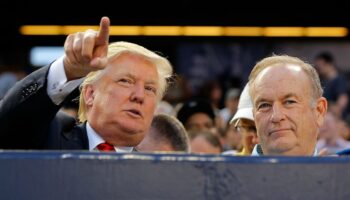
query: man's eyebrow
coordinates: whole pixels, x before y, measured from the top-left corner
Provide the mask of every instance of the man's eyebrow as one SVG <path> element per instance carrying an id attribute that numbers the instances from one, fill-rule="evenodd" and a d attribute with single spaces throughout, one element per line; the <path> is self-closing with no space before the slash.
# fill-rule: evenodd
<path id="1" fill-rule="evenodd" d="M 289 93 L 283 96 L 282 99 L 285 99 L 293 97 L 297 99 L 299 99 L 297 95 L 298 94 L 291 92 L 293 93 Z M 255 102 L 257 103 L 260 102 L 269 102 L 270 100 L 268 98 L 264 97 L 260 97 L 258 96 Z"/>
<path id="2" fill-rule="evenodd" d="M 284 94 L 283 99 L 287 99 L 288 98 L 293 97 L 298 99 L 298 97 L 296 93 L 289 93 L 285 95 Z"/>
<path id="3" fill-rule="evenodd" d="M 157 83 L 157 80 L 147 79 L 145 80 L 145 84 L 148 84 L 157 85 L 158 81 Z M 128 72 L 124 73 L 126 74 L 122 74 L 120 75 L 125 76 L 135 80 L 137 79 L 136 76 Z"/>
<path id="4" fill-rule="evenodd" d="M 264 97 L 260 97 L 258 96 L 256 100 L 257 104 L 259 102 L 267 102 L 271 100 L 268 100 L 268 99 Z"/>
<path id="5" fill-rule="evenodd" d="M 145 83 L 148 84 L 157 85 L 158 82 L 155 80 L 153 80 L 149 79 L 151 80 L 146 80 Z"/>
<path id="6" fill-rule="evenodd" d="M 136 79 L 136 77 L 132 74 L 128 72 L 124 74 L 122 74 L 122 76 L 126 76 L 133 79 Z"/>
<path id="7" fill-rule="evenodd" d="M 113 77 L 118 78 L 125 77 L 133 79 L 136 79 L 136 77 L 132 74 L 128 72 L 124 72 L 126 73 L 121 73 L 115 74 L 115 76 Z"/>

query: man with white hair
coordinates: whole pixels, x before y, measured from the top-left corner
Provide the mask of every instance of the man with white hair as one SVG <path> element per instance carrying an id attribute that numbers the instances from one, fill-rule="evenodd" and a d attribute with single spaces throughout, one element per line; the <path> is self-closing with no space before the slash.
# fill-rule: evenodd
<path id="1" fill-rule="evenodd" d="M 274 55 L 266 58 L 257 63 L 253 69 L 249 77 L 249 84 L 253 105 L 253 113 L 259 141 L 261 148 L 259 151 L 254 151 L 259 155 L 307 156 L 317 155 L 316 147 L 316 143 L 319 130 L 323 123 L 327 109 L 327 101 L 322 95 L 323 91 L 321 86 L 319 77 L 315 69 L 310 65 L 295 57 Z"/>
<path id="2" fill-rule="evenodd" d="M 134 146 L 140 143 L 149 129 L 157 104 L 163 96 L 167 86 L 167 80 L 172 74 L 172 67 L 168 60 L 147 49 L 136 44 L 125 42 L 118 42 L 109 44 L 109 18 L 103 17 L 100 24 L 100 28 L 98 32 L 90 30 L 69 35 L 65 43 L 65 55 L 50 65 L 34 72 L 17 84 L 3 100 L 0 106 L 0 148 L 23 149 L 83 149 L 105 151 L 132 151 Z M 71 100 L 70 94 L 82 81 L 80 98 L 79 119 L 82 124 L 78 125 L 73 121 L 62 115 L 55 118 L 56 114 L 64 102 Z"/>

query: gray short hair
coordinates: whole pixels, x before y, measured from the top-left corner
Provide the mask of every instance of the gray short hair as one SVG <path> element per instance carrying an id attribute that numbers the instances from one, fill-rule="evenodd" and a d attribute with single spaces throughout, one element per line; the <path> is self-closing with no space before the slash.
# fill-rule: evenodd
<path id="1" fill-rule="evenodd" d="M 323 89 L 322 89 L 319 76 L 317 72 L 314 67 L 298 58 L 286 55 L 274 55 L 263 59 L 256 64 L 250 74 L 249 79 L 250 88 L 254 85 L 253 84 L 255 80 L 259 73 L 265 69 L 265 68 L 273 66 L 277 67 L 282 65 L 293 64 L 301 67 L 302 70 L 307 74 L 310 79 L 312 93 L 312 97 L 314 101 L 321 97 L 322 97 L 323 93 Z M 251 96 L 251 92 L 251 88 L 250 91 Z"/>
<path id="2" fill-rule="evenodd" d="M 189 152 L 190 147 L 189 142 L 189 137 L 187 132 L 182 123 L 176 118 L 172 116 L 165 114 L 157 114 L 153 119 L 151 126 L 152 132 L 153 134 L 151 135 L 154 140 L 161 140 L 168 141 L 171 145 L 175 151 L 180 151 Z"/>

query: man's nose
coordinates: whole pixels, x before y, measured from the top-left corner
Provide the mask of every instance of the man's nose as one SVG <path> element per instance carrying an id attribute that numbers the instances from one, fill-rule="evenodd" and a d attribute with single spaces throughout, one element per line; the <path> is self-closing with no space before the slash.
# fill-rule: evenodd
<path id="1" fill-rule="evenodd" d="M 282 106 L 278 104 L 274 104 L 273 106 L 271 120 L 272 122 L 277 123 L 284 119 L 285 117 L 284 111 Z"/>
<path id="2" fill-rule="evenodd" d="M 145 90 L 143 85 L 141 84 L 135 84 L 135 87 L 134 85 L 133 90 L 131 96 L 131 101 L 136 102 L 142 104 L 144 100 L 145 94 Z"/>

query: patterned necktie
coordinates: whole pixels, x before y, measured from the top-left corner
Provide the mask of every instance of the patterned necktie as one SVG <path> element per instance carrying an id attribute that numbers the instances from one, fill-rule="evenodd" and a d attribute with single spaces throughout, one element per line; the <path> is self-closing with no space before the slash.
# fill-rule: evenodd
<path id="1" fill-rule="evenodd" d="M 102 152 L 109 152 L 114 151 L 115 153 L 115 149 L 114 146 L 106 142 L 102 143 L 98 145 L 97 144 L 97 149 Z"/>

